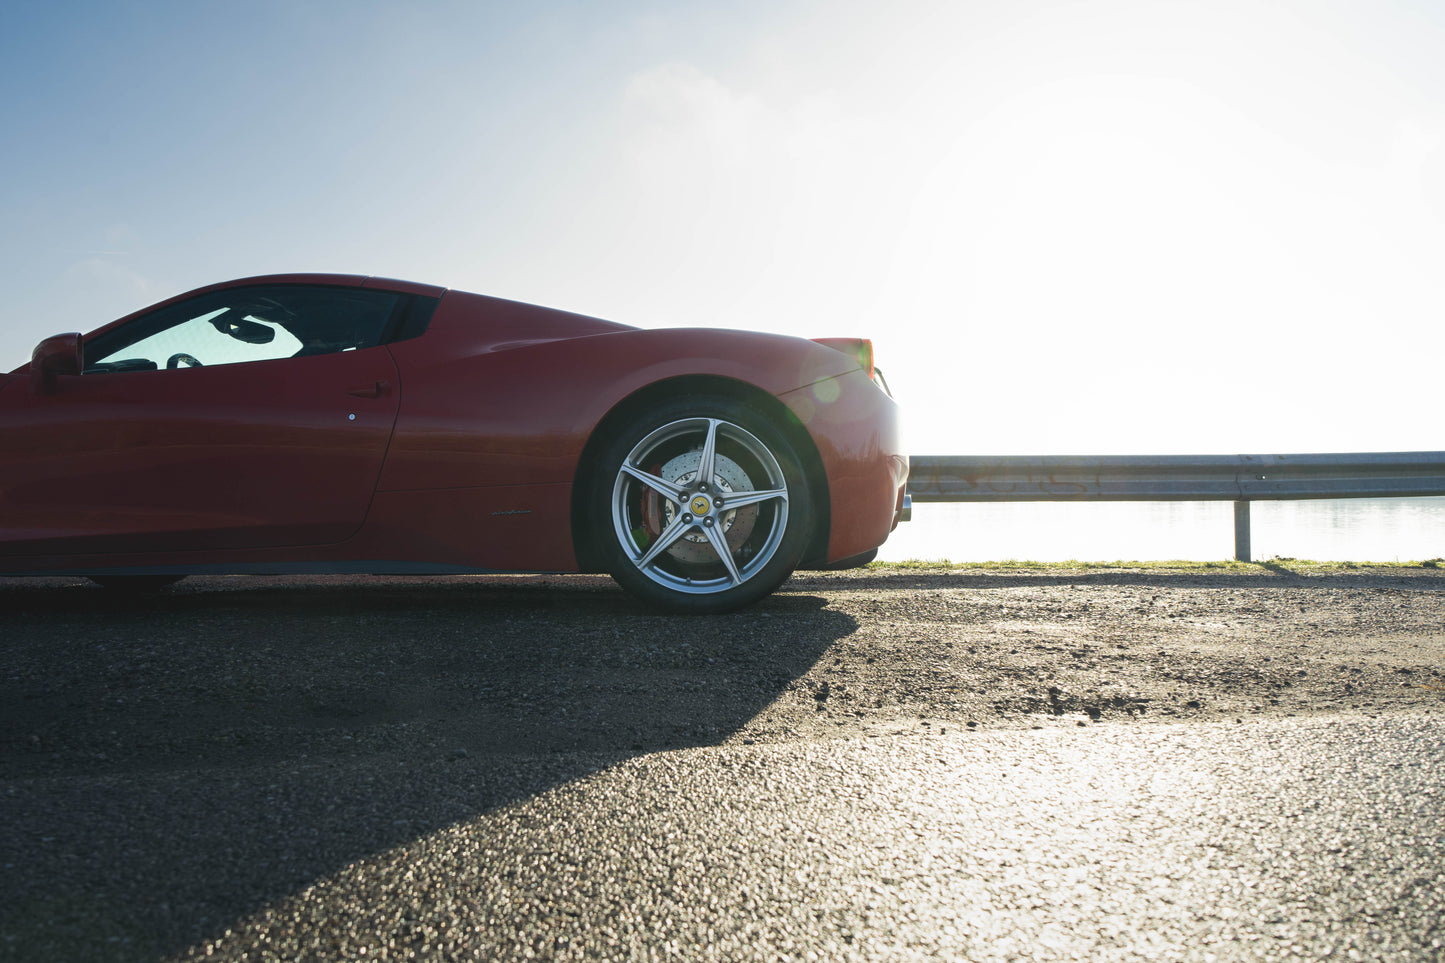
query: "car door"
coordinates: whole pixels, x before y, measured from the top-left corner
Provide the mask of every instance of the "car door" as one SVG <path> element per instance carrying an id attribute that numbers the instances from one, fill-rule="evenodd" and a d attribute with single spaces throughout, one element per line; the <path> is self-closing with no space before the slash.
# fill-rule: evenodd
<path id="1" fill-rule="evenodd" d="M 399 296 L 385 292 L 296 287 L 224 291 L 192 304 L 174 305 L 86 341 L 84 374 L 58 377 L 44 392 L 29 384 L 11 384 L 0 402 L 0 554 L 86 554 L 112 552 L 187 552 L 336 543 L 356 532 L 366 517 L 395 420 L 399 396 L 398 370 L 382 341 Z M 356 325 L 348 333 L 348 311 Z"/>

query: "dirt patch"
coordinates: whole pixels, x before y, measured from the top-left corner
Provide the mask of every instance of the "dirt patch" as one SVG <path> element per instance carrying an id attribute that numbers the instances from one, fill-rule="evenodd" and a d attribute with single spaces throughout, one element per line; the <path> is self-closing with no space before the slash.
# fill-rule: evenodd
<path id="1" fill-rule="evenodd" d="M 1445 710 L 1445 579 L 1438 569 L 1360 568 L 1308 574 L 1277 565 L 1257 569 L 901 570 L 808 575 L 789 582 L 790 592 L 819 591 L 860 626 L 797 684 L 804 697 L 780 698 L 771 718 L 852 732 L 955 725 L 970 727 L 1360 713 Z"/>

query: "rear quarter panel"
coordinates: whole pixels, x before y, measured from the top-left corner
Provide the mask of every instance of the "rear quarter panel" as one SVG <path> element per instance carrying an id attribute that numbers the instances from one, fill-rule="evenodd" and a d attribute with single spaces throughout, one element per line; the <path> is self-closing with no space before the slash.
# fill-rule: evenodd
<path id="1" fill-rule="evenodd" d="M 714 375 L 733 379 L 777 395 L 857 367 L 848 357 L 802 339 L 727 330 L 699 329 L 640 330 L 617 325 L 591 329 L 583 322 L 606 323 L 533 308 L 532 326 L 518 325 L 513 303 L 452 293 L 444 299 L 426 337 L 391 346 L 401 372 L 402 403 L 380 492 L 477 486 L 571 483 L 586 440 L 605 414 L 633 392 L 661 380 L 688 375 Z"/>
<path id="2" fill-rule="evenodd" d="M 803 339 L 731 330 L 699 329 L 643 330 L 496 299 L 450 292 L 443 300 L 425 337 L 390 346 L 401 370 L 401 410 L 368 525 L 370 537 L 428 542 L 427 555 L 491 566 L 564 571 L 578 567 L 572 551 L 572 488 L 587 441 L 607 413 L 635 392 L 671 378 L 704 375 L 733 379 L 777 397 L 794 396 L 788 403 L 814 435 L 831 482 L 841 485 L 845 513 L 832 516 L 829 559 L 868 550 L 883 540 L 892 522 L 892 495 L 883 491 L 898 472 L 863 464 L 897 450 L 893 404 L 844 354 Z M 812 387 L 844 374 L 834 390 Z M 850 552 L 869 537 L 877 540 Z"/>

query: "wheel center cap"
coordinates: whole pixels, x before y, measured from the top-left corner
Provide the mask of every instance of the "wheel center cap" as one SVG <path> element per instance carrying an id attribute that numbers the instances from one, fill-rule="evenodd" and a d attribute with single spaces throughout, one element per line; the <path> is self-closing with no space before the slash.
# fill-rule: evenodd
<path id="1" fill-rule="evenodd" d="M 690 509 L 693 515 L 698 516 L 704 516 L 710 511 L 711 505 L 709 500 L 705 495 L 697 494 L 692 499 L 690 505 Z"/>

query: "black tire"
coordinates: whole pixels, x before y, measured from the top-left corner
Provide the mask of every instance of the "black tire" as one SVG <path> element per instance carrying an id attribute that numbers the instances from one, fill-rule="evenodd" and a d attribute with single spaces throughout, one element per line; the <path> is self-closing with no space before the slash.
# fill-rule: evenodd
<path id="1" fill-rule="evenodd" d="M 157 574 L 155 575 L 122 575 L 88 576 L 89 580 L 110 591 L 140 594 L 155 592 L 182 580 L 185 575 Z"/>
<path id="2" fill-rule="evenodd" d="M 790 441 L 760 412 L 736 401 L 714 397 L 680 397 L 632 418 L 609 438 L 593 464 L 588 492 L 586 524 L 609 573 L 623 588 L 644 601 L 670 611 L 700 614 L 724 612 L 752 604 L 775 590 L 796 568 L 810 542 L 813 524 L 812 498 L 801 463 Z M 713 478 L 706 486 L 700 470 L 712 439 Z"/>

